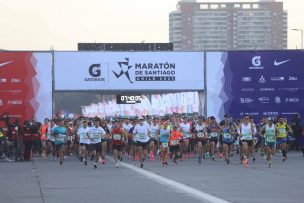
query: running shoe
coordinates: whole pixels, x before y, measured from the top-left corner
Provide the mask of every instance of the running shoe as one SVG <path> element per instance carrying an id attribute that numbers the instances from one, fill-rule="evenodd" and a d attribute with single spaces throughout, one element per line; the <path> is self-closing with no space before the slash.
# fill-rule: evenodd
<path id="1" fill-rule="evenodd" d="M 97 166 L 95 162 L 94 167 L 94 169 L 97 169 Z"/>
<path id="2" fill-rule="evenodd" d="M 117 162 L 115 166 L 117 169 L 119 165 Z"/>
<path id="3" fill-rule="evenodd" d="M 270 160 L 268 163 L 269 168 L 273 167 L 272 166 L 272 162 Z"/>

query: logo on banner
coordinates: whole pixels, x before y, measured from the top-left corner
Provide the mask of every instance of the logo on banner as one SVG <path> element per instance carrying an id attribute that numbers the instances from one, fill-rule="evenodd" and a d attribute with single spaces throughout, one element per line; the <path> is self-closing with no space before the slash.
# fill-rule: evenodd
<path id="1" fill-rule="evenodd" d="M 278 91 L 284 91 L 295 92 L 299 90 L 299 88 L 278 88 Z"/>
<path id="2" fill-rule="evenodd" d="M 268 97 L 260 97 L 259 99 L 260 103 L 269 103 L 270 102 L 270 98 Z"/>
<path id="3" fill-rule="evenodd" d="M 6 103 L 8 104 L 15 105 L 21 105 L 24 103 L 20 100 L 10 100 Z"/>
<path id="4" fill-rule="evenodd" d="M 244 92 L 253 92 L 254 90 L 254 88 L 242 88 L 241 91 Z"/>
<path id="5" fill-rule="evenodd" d="M 7 79 L 5 78 L 0 78 L 0 82 L 3 83 L 7 82 Z"/>
<path id="6" fill-rule="evenodd" d="M 271 81 L 284 81 L 286 79 L 283 77 L 271 77 Z"/>
<path id="7" fill-rule="evenodd" d="M 0 62 L 0 67 L 2 67 L 13 62 L 14 61 L 9 61 L 1 63 Z"/>
<path id="8" fill-rule="evenodd" d="M 1 98 L 0 100 L 0 106 L 4 105 L 3 104 L 3 100 Z"/>
<path id="9" fill-rule="evenodd" d="M 242 77 L 242 82 L 251 82 L 251 77 Z"/>
<path id="10" fill-rule="evenodd" d="M 263 112 L 263 115 L 266 116 L 277 116 L 280 114 L 277 112 Z"/>
<path id="11" fill-rule="evenodd" d="M 263 75 L 262 75 L 259 80 L 259 83 L 265 83 L 266 81 L 266 80 Z"/>
<path id="12" fill-rule="evenodd" d="M 21 82 L 20 78 L 12 78 L 11 81 L 13 83 L 20 83 Z"/>
<path id="13" fill-rule="evenodd" d="M 292 98 L 285 98 L 285 102 L 288 103 L 299 103 L 300 102 L 300 98 L 294 97 L 290 97 Z"/>
<path id="14" fill-rule="evenodd" d="M 240 98 L 240 102 L 243 104 L 249 104 L 254 102 L 254 99 L 250 98 Z"/>
<path id="15" fill-rule="evenodd" d="M 261 70 L 265 68 L 262 66 L 261 56 L 255 56 L 251 59 L 253 60 L 251 61 L 253 66 L 249 67 L 249 69 L 256 70 Z"/>
<path id="16" fill-rule="evenodd" d="M 91 77 L 85 78 L 83 79 L 86 81 L 105 81 L 105 78 L 102 78 L 101 75 L 101 65 L 99 64 L 93 64 L 89 67 L 88 71 Z"/>
<path id="17" fill-rule="evenodd" d="M 274 91 L 276 89 L 272 88 L 260 88 L 261 93 L 262 92 L 269 91 Z"/>
<path id="18" fill-rule="evenodd" d="M 298 79 L 298 77 L 296 76 L 289 76 L 289 79 L 287 80 L 292 81 L 297 81 Z"/>
<path id="19" fill-rule="evenodd" d="M 274 62 L 274 66 L 279 66 L 290 61 L 291 61 L 291 59 L 287 59 L 289 60 L 279 61 L 275 60 Z"/>
<path id="20" fill-rule="evenodd" d="M 92 64 L 89 68 L 89 74 L 93 77 L 97 77 L 101 76 L 101 71 L 100 64 Z"/>
<path id="21" fill-rule="evenodd" d="M 274 100 L 275 100 L 275 103 L 280 104 L 281 102 L 281 98 L 278 96 L 276 96 Z"/>
<path id="22" fill-rule="evenodd" d="M 125 58 L 126 61 L 120 62 L 118 62 L 119 66 L 120 66 L 121 70 L 119 74 L 114 71 L 113 72 L 117 79 L 121 77 L 123 75 L 125 75 L 131 84 L 132 83 L 133 83 L 130 78 L 129 72 L 128 72 L 130 68 L 131 70 L 132 66 L 129 65 L 129 58 Z"/>

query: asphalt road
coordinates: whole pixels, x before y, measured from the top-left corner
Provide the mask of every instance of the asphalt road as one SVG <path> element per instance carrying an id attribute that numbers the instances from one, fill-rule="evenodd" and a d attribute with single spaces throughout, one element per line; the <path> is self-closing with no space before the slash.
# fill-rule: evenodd
<path id="1" fill-rule="evenodd" d="M 303 194 L 304 182 L 304 159 L 300 153 L 289 153 L 289 159 L 283 163 L 280 157 L 274 157 L 273 168 L 268 168 L 266 161 L 257 155 L 257 161 L 249 164 L 249 168 L 244 168 L 240 163 L 237 156 L 233 157 L 230 165 L 226 165 L 223 160 L 203 160 L 202 165 L 198 164 L 195 158 L 189 158 L 175 165 L 171 161 L 167 167 L 161 167 L 159 161 L 154 162 L 146 161 L 143 169 L 138 169 L 139 163 L 131 160 L 124 160 L 119 168 L 115 168 L 112 160 L 108 156 L 108 163 L 95 170 L 91 161 L 86 167 L 73 157 L 65 161 L 63 166 L 59 165 L 58 161 L 46 160 L 36 158 L 31 162 L 18 163 L 12 162 L 0 162 L 0 203 L 19 203 L 41 203 L 64 202 L 68 203 L 87 202 L 122 202 L 126 203 L 143 202 L 152 203 L 165 202 L 183 203 L 194 202 L 209 202 L 189 192 L 169 185 L 145 174 L 151 172 L 160 178 L 176 181 L 173 185 L 180 183 L 186 187 L 196 189 L 194 193 L 200 191 L 231 202 L 277 202 L 304 202 Z"/>

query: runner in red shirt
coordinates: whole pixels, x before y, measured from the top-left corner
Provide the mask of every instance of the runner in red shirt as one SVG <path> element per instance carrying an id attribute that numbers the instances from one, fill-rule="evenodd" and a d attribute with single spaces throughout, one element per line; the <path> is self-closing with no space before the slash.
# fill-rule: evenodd
<path id="1" fill-rule="evenodd" d="M 116 120 L 112 122 L 112 130 L 111 134 L 112 140 L 112 146 L 114 158 L 116 163 L 115 167 L 118 168 L 118 159 L 122 158 L 121 157 L 121 153 L 123 142 L 123 137 L 125 137 L 127 139 L 126 135 L 124 134 L 122 129 L 120 127 L 117 120 Z"/>

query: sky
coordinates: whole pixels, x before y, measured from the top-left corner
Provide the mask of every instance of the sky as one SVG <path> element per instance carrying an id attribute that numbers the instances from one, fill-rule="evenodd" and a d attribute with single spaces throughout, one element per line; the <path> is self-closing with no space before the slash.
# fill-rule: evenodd
<path id="1" fill-rule="evenodd" d="M 56 50 L 77 50 L 77 42 L 115 43 L 124 42 L 169 42 L 169 13 L 176 9 L 176 5 L 179 0 L 0 0 L 0 49 L 11 50 L 49 50 L 52 46 Z M 304 0 L 279 0 L 284 2 L 284 9 L 288 11 L 288 25 L 289 29 L 296 28 L 304 29 Z M 288 31 L 288 48 L 293 49 L 300 48 L 301 38 L 300 32 Z M 216 2 L 219 0 L 205 0 L 208 2 Z M 232 0 L 221 0 L 221 2 L 228 2 Z M 247 2 L 247 0 L 242 0 L 242 2 Z"/>

